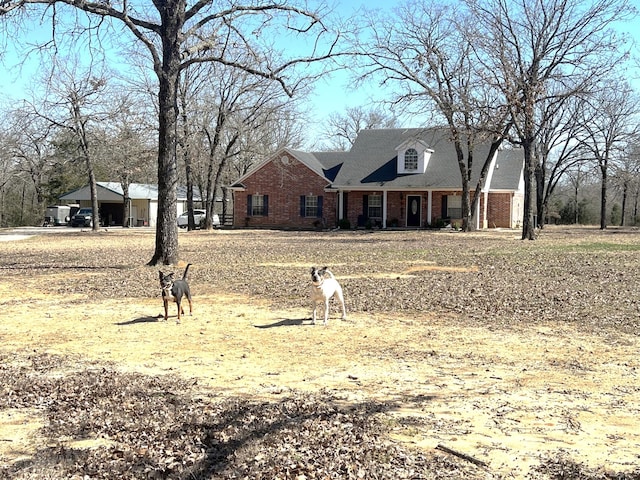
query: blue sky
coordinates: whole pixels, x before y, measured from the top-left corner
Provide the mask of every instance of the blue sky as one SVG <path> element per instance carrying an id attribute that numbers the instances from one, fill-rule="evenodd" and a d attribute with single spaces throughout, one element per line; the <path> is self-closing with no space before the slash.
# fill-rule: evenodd
<path id="1" fill-rule="evenodd" d="M 37 54 L 33 52 L 27 56 L 28 44 L 34 45 L 39 39 L 49 39 L 51 26 L 47 23 L 39 26 L 34 18 L 20 40 L 13 39 L 5 44 L 4 48 L 0 52 L 0 89 L 13 100 L 19 100 L 28 97 L 28 90 L 31 85 L 37 85 L 40 66 Z M 343 111 L 346 107 L 367 104 L 371 95 L 370 91 L 355 91 L 349 87 L 350 83 L 350 77 L 348 72 L 337 72 L 318 82 L 313 94 L 309 99 L 318 118 L 322 118 L 332 113 Z M 388 10 L 399 4 L 401 0 L 326 0 L 336 15 L 345 18 L 351 17 L 363 9 L 371 10 L 375 9 Z"/>
<path id="2" fill-rule="evenodd" d="M 310 99 L 310 110 L 315 113 L 314 117 L 321 126 L 315 129 L 320 129 L 323 121 L 332 113 L 343 113 L 347 107 L 362 106 L 368 106 L 371 102 L 371 98 L 379 94 L 378 88 L 370 84 L 356 91 L 351 87 L 351 76 L 347 71 L 333 73 L 328 77 L 317 82 L 314 93 Z M 25 42 L 10 42 L 4 45 L 4 61 L 0 65 L 0 88 L 5 94 L 17 99 L 23 98 L 25 90 L 34 82 L 38 67 L 38 62 L 35 56 L 20 69 L 17 65 L 20 59 L 24 58 L 24 53 L 18 46 Z M 335 8 L 335 13 L 343 18 L 350 18 L 362 9 L 390 11 L 403 2 L 403 0 L 327 0 L 329 4 Z M 40 32 L 37 26 L 24 37 L 31 39 Z M 640 29 L 636 29 L 635 35 L 640 43 Z M 623 28 L 628 31 L 632 30 L 632 26 L 627 25 Z M 50 26 L 41 27 L 47 34 Z"/>

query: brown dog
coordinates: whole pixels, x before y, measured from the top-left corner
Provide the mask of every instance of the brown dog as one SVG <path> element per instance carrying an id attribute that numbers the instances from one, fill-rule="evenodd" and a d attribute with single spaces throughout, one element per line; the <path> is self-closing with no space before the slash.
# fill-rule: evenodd
<path id="1" fill-rule="evenodd" d="M 189 314 L 192 315 L 192 300 L 187 278 L 189 268 L 192 264 L 188 264 L 185 269 L 182 279 L 174 280 L 174 273 L 164 274 L 160 271 L 159 273 L 160 283 L 162 290 L 162 297 L 164 305 L 164 320 L 168 320 L 168 305 L 170 301 L 176 302 L 178 311 L 177 317 L 177 323 L 180 323 L 181 319 L 181 314 L 184 314 L 184 310 L 182 307 L 182 299 L 185 295 L 189 303 Z"/>

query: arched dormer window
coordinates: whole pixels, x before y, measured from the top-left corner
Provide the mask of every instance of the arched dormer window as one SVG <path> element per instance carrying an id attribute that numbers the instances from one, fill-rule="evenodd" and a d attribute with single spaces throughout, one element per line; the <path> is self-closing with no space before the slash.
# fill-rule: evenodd
<path id="1" fill-rule="evenodd" d="M 404 171 L 413 171 L 418 169 L 418 154 L 417 150 L 413 148 L 410 148 L 405 151 L 404 158 Z"/>

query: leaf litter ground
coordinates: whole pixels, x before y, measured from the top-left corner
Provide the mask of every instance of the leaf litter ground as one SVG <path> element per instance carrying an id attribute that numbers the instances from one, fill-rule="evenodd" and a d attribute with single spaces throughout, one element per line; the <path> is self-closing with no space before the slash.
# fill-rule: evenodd
<path id="1" fill-rule="evenodd" d="M 168 322 L 162 321 L 157 268 L 144 266 L 153 251 L 154 235 L 146 229 L 113 229 L 95 235 L 66 228 L 0 243 L 2 321 L 0 327 L 0 478 L 259 478 L 272 479 L 351 478 L 382 479 L 419 478 L 640 479 L 640 388 L 638 383 L 640 231 L 627 229 L 549 228 L 534 242 L 522 242 L 517 232 L 308 232 L 248 231 L 180 232 L 181 264 L 170 269 L 180 274 L 189 261 L 195 311 L 177 325 L 174 305 Z M 330 266 L 344 288 L 349 318 L 343 322 L 334 308 L 328 327 L 310 325 L 309 266 Z"/>

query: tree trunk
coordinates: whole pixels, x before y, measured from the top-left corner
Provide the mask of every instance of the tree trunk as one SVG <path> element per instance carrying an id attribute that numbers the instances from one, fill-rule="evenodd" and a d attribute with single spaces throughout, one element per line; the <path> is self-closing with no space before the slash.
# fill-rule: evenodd
<path id="1" fill-rule="evenodd" d="M 129 183 L 126 179 L 121 185 L 123 189 L 123 196 L 124 200 L 123 209 L 123 227 L 128 228 L 132 227 L 130 220 L 130 202 L 129 187 Z"/>
<path id="2" fill-rule="evenodd" d="M 536 191 L 535 186 L 535 159 L 532 150 L 532 142 L 524 141 L 522 145 L 524 153 L 524 215 L 523 222 L 522 239 L 535 240 L 535 200 L 534 196 Z"/>
<path id="3" fill-rule="evenodd" d="M 175 87 L 175 77 L 173 83 L 170 78 L 165 77 L 161 79 L 159 101 L 160 107 L 158 165 L 158 214 L 156 228 L 156 247 L 154 255 L 149 263 L 151 265 L 163 264 L 167 265 L 177 264 L 178 256 L 177 217 L 177 166 L 175 150 L 177 107 L 175 101 L 176 96 Z"/>
<path id="4" fill-rule="evenodd" d="M 454 143 L 462 184 L 462 197 L 461 201 L 462 213 L 461 211 L 462 221 L 461 230 L 464 232 L 470 232 L 470 216 L 471 210 L 469 190 L 469 179 L 473 161 L 472 152 L 469 151 L 467 160 L 465 163 L 465 157 L 460 138 L 456 130 L 452 130 Z M 449 120 L 449 125 L 453 125 L 453 120 Z"/>
<path id="5" fill-rule="evenodd" d="M 180 47 L 179 38 L 184 20 L 185 0 L 166 1 L 165 9 L 161 9 L 162 21 L 161 37 L 163 54 L 161 66 L 156 67 L 159 83 L 158 186 L 158 215 L 156 227 L 156 248 L 149 265 L 163 264 L 168 265 L 175 265 L 178 261 L 177 202 L 177 184 L 176 131 L 178 114 L 177 89 L 180 72 Z"/>
<path id="6" fill-rule="evenodd" d="M 633 210 L 632 225 L 637 225 L 638 211 L 639 194 L 640 192 L 636 185 L 633 201 L 634 199 Z M 1 223 L 0 221 L 0 225 L 2 225 Z"/>
<path id="7" fill-rule="evenodd" d="M 181 142 L 183 155 L 183 159 L 185 166 L 185 174 L 187 194 L 188 230 L 190 231 L 196 228 L 193 208 L 194 210 L 193 192 L 194 188 L 192 162 L 191 159 L 191 149 L 190 147 L 191 139 L 189 119 L 187 113 L 188 109 L 186 95 L 186 93 L 180 96 L 182 107 L 182 138 Z"/>
<path id="8" fill-rule="evenodd" d="M 207 191 L 211 191 L 211 195 L 208 196 L 207 213 L 207 220 L 206 229 L 212 229 L 212 214 L 214 210 L 216 191 L 219 189 L 223 190 L 221 185 L 222 181 L 222 176 L 227 164 L 227 162 L 231 154 L 231 151 L 239 138 L 239 134 L 237 131 L 226 146 L 225 153 L 222 157 L 216 172 L 215 179 L 212 187 Z M 225 220 L 221 219 L 221 223 Z M 223 213 L 223 219 L 224 217 L 224 211 Z"/>
<path id="9" fill-rule="evenodd" d="M 606 200 L 607 192 L 607 173 L 606 168 L 602 168 L 601 171 L 602 175 L 601 194 L 600 222 L 600 229 L 604 230 L 607 226 L 606 216 L 606 212 L 607 198 Z"/>
<path id="10" fill-rule="evenodd" d="M 86 161 L 89 172 L 89 179 L 90 189 L 92 208 L 92 230 L 97 231 L 100 226 L 100 216 L 98 200 L 97 195 L 97 186 L 95 177 L 95 173 L 93 169 L 92 163 L 88 157 L 87 157 Z M 102 219 L 103 221 L 106 219 Z"/>
<path id="11" fill-rule="evenodd" d="M 205 229 L 212 229 L 212 221 L 214 210 L 216 188 L 220 170 L 225 159 L 221 159 L 221 164 L 214 175 L 214 168 L 218 150 L 221 142 L 222 132 L 226 124 L 226 118 L 224 101 L 219 106 L 213 136 L 207 127 L 205 133 L 207 137 L 209 145 L 209 153 L 207 174 L 206 183 L 206 189 L 207 193 L 205 203 L 206 214 L 205 221 Z"/>
<path id="12" fill-rule="evenodd" d="M 225 226 L 226 222 L 226 219 L 229 213 L 228 210 L 229 193 L 229 189 L 223 186 L 222 189 L 223 194 L 222 203 L 222 216 L 220 219 L 220 227 Z"/>
<path id="13" fill-rule="evenodd" d="M 621 218 L 620 225 L 621 227 L 625 225 L 626 203 L 627 203 L 628 191 L 628 180 L 625 179 L 623 185 L 623 189 Z"/>
<path id="14" fill-rule="evenodd" d="M 536 197 L 537 224 L 538 228 L 543 229 L 546 222 L 546 216 L 547 212 L 544 191 L 546 182 L 544 168 L 537 160 L 535 163 L 535 175 Z"/>
<path id="15" fill-rule="evenodd" d="M 461 230 L 464 232 L 469 232 L 475 230 L 473 223 L 471 220 L 471 206 L 469 188 L 469 183 L 466 179 L 463 181 L 462 196 L 462 221 Z"/>

